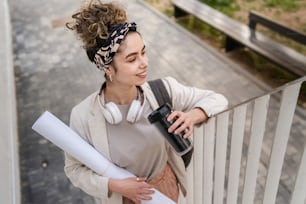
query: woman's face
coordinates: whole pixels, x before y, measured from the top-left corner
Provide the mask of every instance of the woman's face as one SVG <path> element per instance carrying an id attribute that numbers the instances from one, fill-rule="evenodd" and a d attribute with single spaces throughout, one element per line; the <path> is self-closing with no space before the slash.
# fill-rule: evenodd
<path id="1" fill-rule="evenodd" d="M 143 84 L 146 80 L 147 76 L 148 60 L 145 49 L 145 46 L 143 40 L 140 35 L 136 32 L 128 33 L 121 45 L 113 60 L 112 66 L 111 67 L 113 72 L 112 76 L 113 80 L 111 83 L 117 83 L 123 85 L 134 86 L 134 85 L 138 86 Z"/>

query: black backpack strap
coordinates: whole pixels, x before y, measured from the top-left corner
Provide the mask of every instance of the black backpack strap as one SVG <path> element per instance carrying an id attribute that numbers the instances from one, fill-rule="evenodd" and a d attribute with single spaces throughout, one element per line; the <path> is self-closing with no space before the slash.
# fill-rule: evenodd
<path id="1" fill-rule="evenodd" d="M 172 101 L 166 88 L 162 80 L 160 79 L 156 79 L 154 80 L 148 81 L 149 84 L 152 90 L 157 101 L 160 106 L 166 103 L 170 104 L 172 108 Z"/>
<path id="2" fill-rule="evenodd" d="M 148 81 L 149 84 L 155 97 L 157 101 L 160 106 L 166 103 L 169 103 L 171 106 L 172 108 L 172 101 L 166 88 L 162 80 L 160 79 L 156 79 L 154 80 Z M 183 159 L 185 167 L 186 169 L 189 164 L 192 158 L 193 152 L 193 147 L 190 151 L 180 157 Z"/>
<path id="3" fill-rule="evenodd" d="M 191 148 L 188 152 L 181 156 L 182 159 L 184 163 L 185 168 L 187 168 L 189 165 L 191 161 L 194 149 L 192 146 L 192 150 Z"/>

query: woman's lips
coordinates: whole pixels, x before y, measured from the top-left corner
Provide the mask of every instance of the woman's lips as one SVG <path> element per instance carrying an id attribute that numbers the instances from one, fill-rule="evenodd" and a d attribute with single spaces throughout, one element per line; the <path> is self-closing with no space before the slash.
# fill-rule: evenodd
<path id="1" fill-rule="evenodd" d="M 145 78 L 147 75 L 147 73 L 145 72 L 141 73 L 140 73 L 135 76 L 137 76 L 143 78 Z"/>

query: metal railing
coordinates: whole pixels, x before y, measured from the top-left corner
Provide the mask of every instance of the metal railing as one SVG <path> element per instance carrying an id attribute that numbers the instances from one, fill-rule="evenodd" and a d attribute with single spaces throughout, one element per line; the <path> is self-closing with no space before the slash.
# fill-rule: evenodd
<path id="1" fill-rule="evenodd" d="M 303 125 L 304 129 L 300 135 L 296 135 L 292 125 L 301 84 L 306 81 L 306 77 L 302 77 L 271 92 L 238 105 L 212 118 L 205 124 L 195 129 L 194 136 L 194 155 L 193 160 L 188 169 L 189 193 L 186 203 L 201 204 L 220 204 L 224 203 L 229 204 L 235 204 L 240 203 L 244 204 L 257 203 L 270 204 L 277 203 L 304 204 L 306 196 L 306 157 L 305 142 L 306 138 L 305 131 L 306 124 Z M 293 144 L 288 143 L 289 139 L 301 146 L 296 149 Z M 290 178 L 291 182 L 283 182 L 281 177 Z M 300 155 L 292 159 L 290 151 Z M 299 137 L 301 142 L 297 142 L 295 138 L 290 138 L 294 136 Z M 281 188 L 288 191 L 282 194 Z M 286 160 L 292 161 L 289 164 L 284 162 Z"/>

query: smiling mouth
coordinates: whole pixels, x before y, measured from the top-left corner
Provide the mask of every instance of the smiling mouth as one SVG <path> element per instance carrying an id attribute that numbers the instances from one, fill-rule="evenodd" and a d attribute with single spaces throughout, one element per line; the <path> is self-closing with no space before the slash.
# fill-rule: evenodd
<path id="1" fill-rule="evenodd" d="M 138 74 L 135 75 L 141 77 L 144 77 L 148 74 L 145 72 Z"/>

